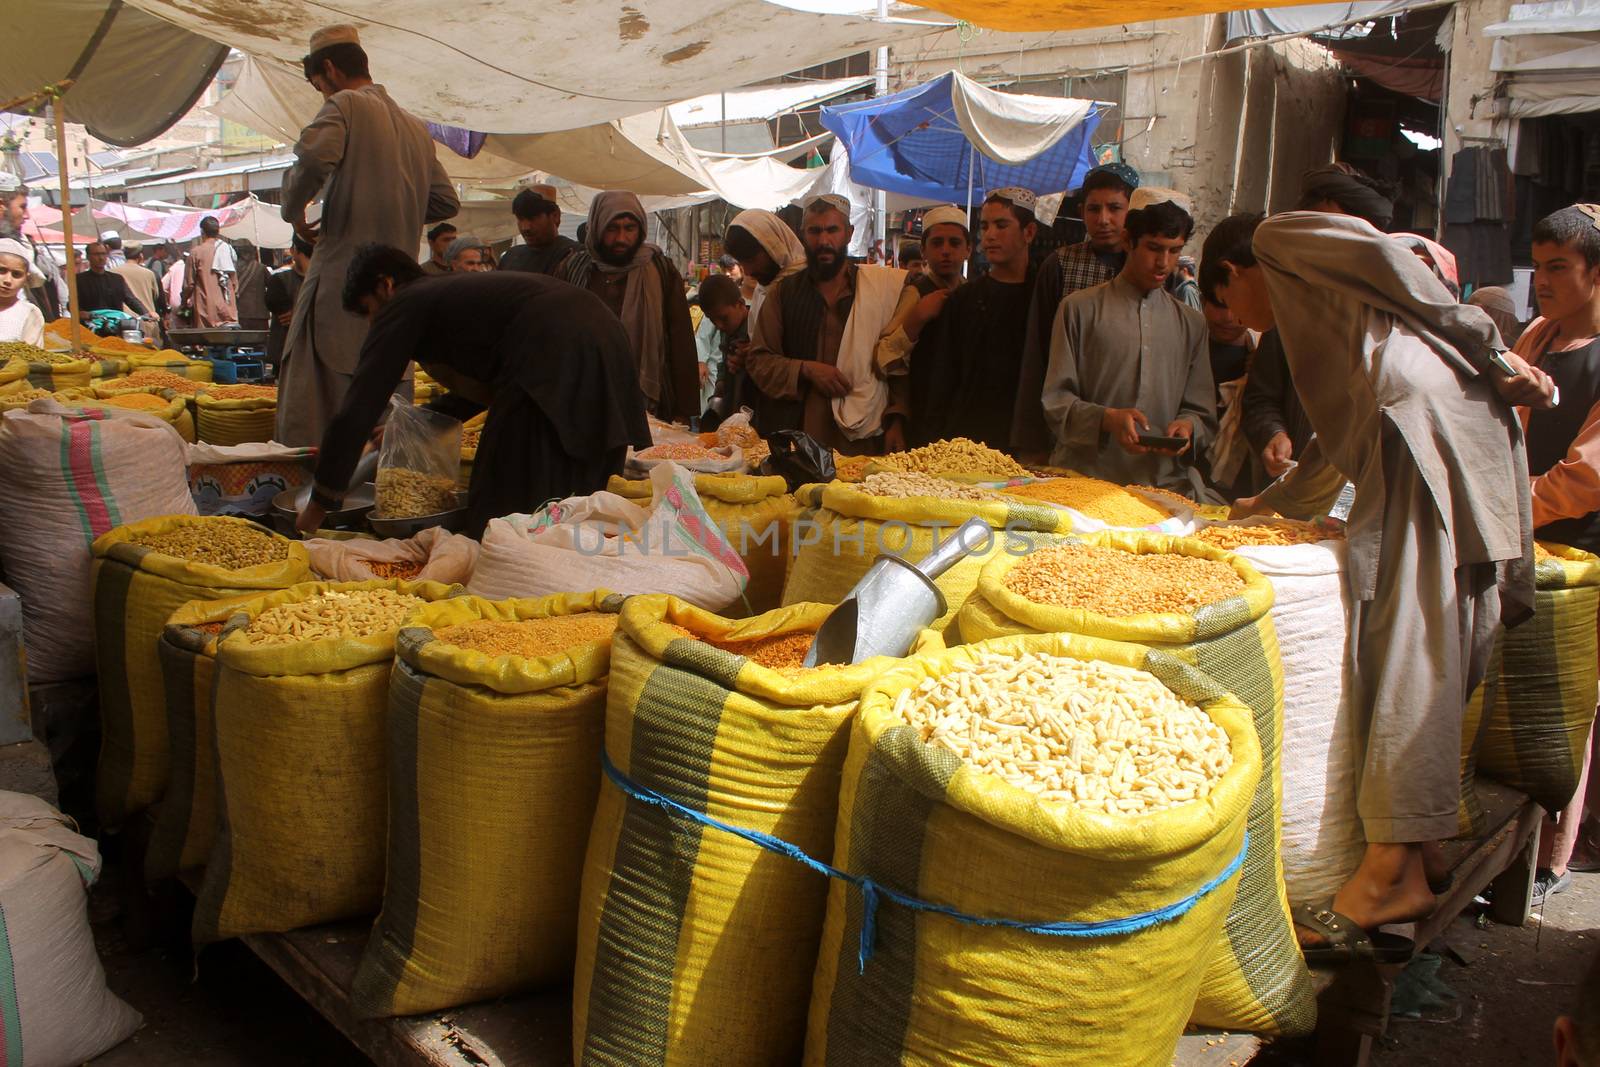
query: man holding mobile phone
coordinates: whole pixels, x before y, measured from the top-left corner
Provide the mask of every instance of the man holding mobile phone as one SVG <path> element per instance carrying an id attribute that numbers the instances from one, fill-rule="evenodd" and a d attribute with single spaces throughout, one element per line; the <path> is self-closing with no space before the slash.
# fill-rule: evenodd
<path id="1" fill-rule="evenodd" d="M 1062 303 L 1054 321 L 1043 398 L 1044 414 L 1055 441 L 1050 463 L 1123 484 L 1148 484 L 1196 497 L 1204 485 L 1189 463 L 1216 433 L 1215 393 L 1208 353 L 1208 331 L 1203 317 L 1167 292 L 1165 286 L 1194 227 L 1188 198 L 1171 190 L 1142 187 L 1134 192 L 1123 231 L 1129 255 L 1120 273 L 1109 282 L 1071 294 Z"/>

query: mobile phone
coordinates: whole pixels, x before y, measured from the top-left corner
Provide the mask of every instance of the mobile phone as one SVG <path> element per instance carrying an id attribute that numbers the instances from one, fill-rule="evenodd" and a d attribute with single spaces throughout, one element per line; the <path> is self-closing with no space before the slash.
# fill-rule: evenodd
<path id="1" fill-rule="evenodd" d="M 1141 435 L 1136 438 L 1139 444 L 1148 448 L 1166 450 L 1179 450 L 1189 443 L 1189 438 L 1175 436 Z"/>

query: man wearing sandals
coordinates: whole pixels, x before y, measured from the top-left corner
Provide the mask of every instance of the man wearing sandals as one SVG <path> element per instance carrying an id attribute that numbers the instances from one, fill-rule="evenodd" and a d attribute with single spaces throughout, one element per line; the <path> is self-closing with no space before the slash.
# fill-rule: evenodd
<path id="1" fill-rule="evenodd" d="M 1295 910 L 1308 962 L 1336 962 L 1362 956 L 1390 963 L 1410 956 L 1411 944 L 1378 928 L 1424 918 L 1435 906 L 1423 848 L 1457 833 L 1461 723 L 1469 695 L 1483 676 L 1499 623 L 1513 625 L 1532 613 L 1532 535 L 1524 439 L 1511 404 L 1549 408 L 1554 388 L 1548 376 L 1507 352 L 1492 321 L 1479 309 L 1458 304 L 1422 261 L 1360 217 L 1296 211 L 1273 217 L 1233 216 L 1206 239 L 1202 284 L 1254 330 L 1279 329 L 1290 372 L 1316 435 L 1295 467 L 1257 497 L 1238 501 L 1235 515 L 1275 512 L 1304 519 L 1327 512 L 1348 480 L 1356 486 L 1349 519 L 1347 576 L 1355 608 L 1350 641 L 1354 694 L 1365 744 L 1357 801 L 1368 845 L 1357 869 L 1329 901 Z"/>

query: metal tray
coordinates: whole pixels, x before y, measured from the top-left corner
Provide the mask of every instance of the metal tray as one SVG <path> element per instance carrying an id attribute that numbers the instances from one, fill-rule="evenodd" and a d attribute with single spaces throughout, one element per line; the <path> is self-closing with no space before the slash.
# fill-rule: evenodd
<path id="1" fill-rule="evenodd" d="M 375 485 L 367 482 L 351 489 L 345 498 L 340 511 L 328 513 L 323 520 L 324 526 L 330 529 L 359 528 L 375 505 Z M 297 536 L 295 526 L 299 511 L 309 497 L 313 484 L 309 482 L 304 486 L 279 492 L 272 500 L 272 512 L 273 526 L 286 536 Z"/>
<path id="2" fill-rule="evenodd" d="M 169 343 L 175 345 L 187 344 L 238 347 L 264 346 L 268 343 L 269 331 L 261 330 L 181 328 L 167 330 Z"/>
<path id="3" fill-rule="evenodd" d="M 374 533 L 386 538 L 410 538 L 423 530 L 435 527 L 441 527 L 450 532 L 457 532 L 465 525 L 466 513 L 464 494 L 458 493 L 459 506 L 450 510 L 429 515 L 406 518 L 385 518 L 374 510 L 367 513 L 366 519 Z"/>

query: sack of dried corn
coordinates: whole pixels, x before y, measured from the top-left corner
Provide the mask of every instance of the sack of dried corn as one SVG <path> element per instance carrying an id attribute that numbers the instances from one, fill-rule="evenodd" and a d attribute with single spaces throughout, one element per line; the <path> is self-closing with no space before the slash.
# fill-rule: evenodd
<path id="1" fill-rule="evenodd" d="M 797 505 L 783 478 L 774 476 L 724 475 L 701 475 L 694 477 L 695 490 L 706 511 L 745 564 L 750 576 L 745 595 L 752 613 L 764 612 L 779 606 L 789 559 L 790 536 Z M 629 500 L 650 500 L 653 490 L 650 481 L 612 477 L 606 490 Z"/>
<path id="2" fill-rule="evenodd" d="M 799 664 L 829 605 L 797 605 L 738 621 L 712 615 L 671 596 L 636 596 L 625 603 L 612 648 L 604 755 L 606 766 L 583 873 L 573 1000 L 574 1062 L 628 1064 L 793 1062 L 803 1041 L 806 1005 L 826 897 L 825 880 L 796 863 L 722 830 L 703 827 L 693 816 L 780 838 L 813 856 L 830 853 L 846 730 L 862 690 L 894 661 L 880 658 L 851 666 L 803 670 Z M 693 815 L 664 811 L 661 803 L 679 804 Z"/>
<path id="3" fill-rule="evenodd" d="M 623 598 L 599 591 L 502 602 L 463 597 L 427 605 L 399 632 L 389 707 L 389 783 L 387 869 L 382 909 L 352 984 L 352 1000 L 363 1018 L 431 1012 L 534 987 L 567 984 L 572 976 L 579 882 L 599 781 L 611 636 Z"/>
<path id="4" fill-rule="evenodd" d="M 1241 886 L 1195 1009 L 1195 1024 L 1276 1034 L 1304 1033 L 1314 1027 L 1316 1006 L 1310 978 L 1292 931 L 1280 854 L 1281 782 L 1280 759 L 1283 718 L 1283 681 L 1277 637 L 1271 617 L 1273 586 L 1245 560 L 1199 541 L 1148 533 L 1109 532 L 1078 537 L 1024 556 L 1001 554 L 984 567 L 977 589 L 957 618 L 962 639 L 969 642 L 1022 633 L 1072 633 L 1156 647 L 1196 666 L 1249 706 L 1262 752 L 1262 772 L 1251 811 L 1249 853 Z"/>
<path id="5" fill-rule="evenodd" d="M 166 424 L 149 414 L 127 411 L 72 411 L 59 405 L 40 405 L 48 410 L 7 412 L 0 420 L 0 552 L 8 582 L 21 593 L 29 682 L 60 681 L 94 671 L 93 589 L 91 575 L 93 541 L 117 525 L 161 515 L 194 514 L 194 505 L 185 484 L 183 445 Z"/>
<path id="6" fill-rule="evenodd" d="M 95 661 L 99 679 L 102 743 L 97 775 L 97 812 L 102 824 L 113 828 L 159 799 L 166 786 L 169 770 L 169 744 L 159 642 L 170 616 L 189 601 L 218 599 L 256 591 L 281 589 L 312 578 L 303 546 L 240 519 L 172 515 L 123 525 L 101 536 L 93 544 Z"/>
<path id="7" fill-rule="evenodd" d="M 216 832 L 217 812 L 212 702 L 216 649 L 224 625 L 241 604 L 258 594 L 244 594 L 219 600 L 187 602 L 169 618 L 158 645 L 166 713 L 170 771 L 166 788 L 154 812 L 155 821 L 145 855 L 145 878 L 152 882 L 202 870 L 209 858 Z"/>
<path id="8" fill-rule="evenodd" d="M 806 1064 L 1107 1064 L 1166 1067 L 1191 1012 L 1245 865 L 1246 825 L 1262 769 L 1248 711 L 1211 678 L 1165 653 L 1127 644 L 1056 634 L 1001 639 L 914 658 L 879 675 L 861 701 L 845 761 L 832 866 L 845 877 L 831 881 L 804 1052 Z M 1104 742 L 1112 724 L 1117 746 Z"/>
<path id="9" fill-rule="evenodd" d="M 241 603 L 229 621 L 217 648 L 213 712 L 220 823 L 195 908 L 191 937 L 198 945 L 254 932 L 277 932 L 374 913 L 382 900 L 385 860 L 389 683 L 398 629 L 423 605 L 460 593 L 460 587 L 430 582 L 305 583 Z"/>
<path id="10" fill-rule="evenodd" d="M 203 387 L 195 396 L 195 420 L 199 440 L 216 445 L 232 445 L 272 441 L 274 432 L 277 402 L 276 386 L 258 385 L 220 385 Z"/>
<path id="11" fill-rule="evenodd" d="M 313 571 L 321 578 L 336 581 L 358 581 L 374 579 L 401 579 L 463 584 L 469 579 L 480 548 L 478 541 L 434 526 L 411 537 L 381 540 L 316 538 L 304 542 Z"/>
<path id="12" fill-rule="evenodd" d="M 984 561 L 1009 551 L 1019 552 L 1051 534 L 1070 532 L 1071 520 L 1066 512 L 1040 503 L 1004 497 L 991 490 L 918 473 L 877 472 L 859 484 L 834 483 L 802 487 L 796 496 L 803 511 L 796 521 L 793 543 L 794 557 L 783 593 L 783 603 L 839 603 L 882 554 L 898 554 L 916 563 L 970 517 L 982 518 L 995 532 L 990 539 L 948 570 L 936 583 L 946 598 L 948 613 L 934 624 L 937 629 L 949 622 L 974 589 Z"/>
<path id="13" fill-rule="evenodd" d="M 1581 773 L 1595 711 L 1597 676 L 1596 619 L 1600 601 L 1600 556 L 1564 546 L 1543 543 L 1536 567 L 1535 616 L 1518 626 L 1505 629 L 1500 638 L 1502 657 L 1495 700 L 1487 707 L 1477 762 L 1479 772 L 1525 793 L 1549 811 L 1560 811 L 1571 801 Z"/>

